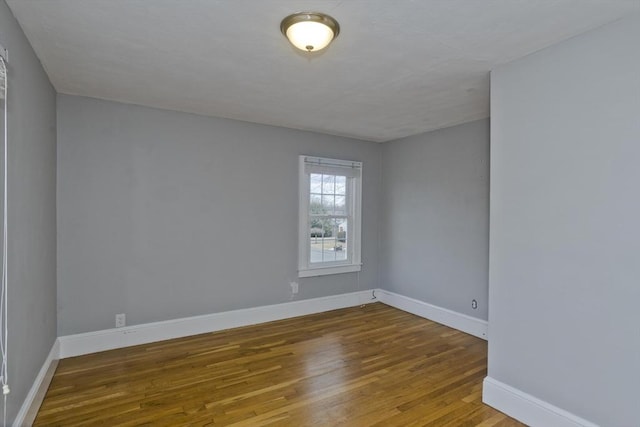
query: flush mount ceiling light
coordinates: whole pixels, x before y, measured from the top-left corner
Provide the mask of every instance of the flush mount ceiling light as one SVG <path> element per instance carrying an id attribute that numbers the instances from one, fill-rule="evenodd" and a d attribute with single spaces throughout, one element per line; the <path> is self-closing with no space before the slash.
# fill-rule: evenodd
<path id="1" fill-rule="evenodd" d="M 315 52 L 321 50 L 330 44 L 333 39 L 338 36 L 340 28 L 338 22 L 332 17 L 322 13 L 314 12 L 300 12 L 288 16 L 283 19 L 280 27 L 282 32 L 292 45 L 301 50 L 309 52 Z"/>

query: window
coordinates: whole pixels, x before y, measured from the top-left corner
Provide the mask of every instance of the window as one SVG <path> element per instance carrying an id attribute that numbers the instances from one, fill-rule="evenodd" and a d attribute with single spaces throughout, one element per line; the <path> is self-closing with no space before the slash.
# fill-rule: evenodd
<path id="1" fill-rule="evenodd" d="M 300 176 L 299 215 L 299 277 L 306 277 L 360 271 L 361 267 L 360 247 L 361 215 L 361 179 L 362 163 L 358 162 L 305 156 L 300 156 L 299 165 Z"/>

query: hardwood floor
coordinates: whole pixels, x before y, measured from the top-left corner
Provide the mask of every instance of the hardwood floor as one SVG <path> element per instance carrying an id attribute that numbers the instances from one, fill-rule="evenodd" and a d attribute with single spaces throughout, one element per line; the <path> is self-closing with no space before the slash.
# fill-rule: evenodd
<path id="1" fill-rule="evenodd" d="M 115 350 L 61 360 L 35 422 L 35 426 L 283 426 L 517 426 L 522 424 L 481 403 L 481 384 L 486 372 L 486 341 L 376 302 L 361 308 L 351 308 L 247 327 Z"/>

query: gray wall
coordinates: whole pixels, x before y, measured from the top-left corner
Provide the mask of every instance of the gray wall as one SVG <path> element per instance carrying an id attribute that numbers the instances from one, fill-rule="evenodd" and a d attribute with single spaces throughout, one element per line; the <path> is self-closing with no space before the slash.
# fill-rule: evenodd
<path id="1" fill-rule="evenodd" d="M 380 247 L 381 287 L 397 293 L 478 318 L 487 320 L 488 275 L 489 123 L 486 119 L 383 144 L 383 164 Z M 472 299 L 479 301 L 477 310 L 471 308 Z"/>
<path id="2" fill-rule="evenodd" d="M 0 41 L 9 51 L 9 89 L 8 112 L 9 153 L 8 207 L 9 235 L 8 247 L 9 287 L 9 377 L 11 392 L 8 398 L 8 420 L 13 420 L 44 361 L 56 337 L 56 192 L 56 129 L 55 93 L 34 52 L 4 1 L 0 1 Z"/>
<path id="3" fill-rule="evenodd" d="M 637 16 L 588 33 L 499 68 L 492 73 L 490 307 L 489 376 L 602 426 L 638 426 L 638 385 L 640 381 L 640 204 L 640 56 L 638 52 L 640 20 Z"/>
<path id="4" fill-rule="evenodd" d="M 380 147 L 373 143 L 223 119 L 219 119 L 72 96 L 58 95 L 58 333 L 62 335 L 111 328 L 116 313 L 126 313 L 128 325 L 290 301 L 290 281 L 300 281 L 298 300 L 377 287 L 377 241 Z M 363 267 L 362 272 L 301 279 L 297 278 L 298 154 L 316 155 L 363 161 Z"/>

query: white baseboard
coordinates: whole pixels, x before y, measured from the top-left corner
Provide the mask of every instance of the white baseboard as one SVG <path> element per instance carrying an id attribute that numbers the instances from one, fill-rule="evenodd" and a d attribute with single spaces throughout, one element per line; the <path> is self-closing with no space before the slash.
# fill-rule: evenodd
<path id="1" fill-rule="evenodd" d="M 360 305 L 371 301 L 372 290 L 363 291 L 265 306 L 250 308 L 144 324 L 65 336 L 60 337 L 60 358 L 67 358 L 102 351 L 205 333 L 289 318 Z"/>
<path id="2" fill-rule="evenodd" d="M 381 289 L 376 290 L 376 295 L 381 302 L 404 311 L 417 315 L 442 324 L 486 340 L 488 336 L 488 322 L 480 319 L 476 318 L 405 296 Z"/>
<path id="3" fill-rule="evenodd" d="M 13 427 L 28 427 L 32 425 L 38 410 L 41 405 L 58 363 L 60 345 L 58 339 L 56 339 L 36 378 L 23 403 L 13 423 Z"/>
<path id="4" fill-rule="evenodd" d="M 573 414 L 530 395 L 490 377 L 485 377 L 483 384 L 483 388 L 482 399 L 484 403 L 524 423 L 533 427 L 544 427 L 548 426 L 561 427 L 598 427 L 597 425 L 581 418 Z"/>

